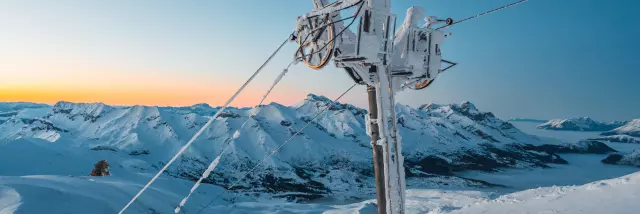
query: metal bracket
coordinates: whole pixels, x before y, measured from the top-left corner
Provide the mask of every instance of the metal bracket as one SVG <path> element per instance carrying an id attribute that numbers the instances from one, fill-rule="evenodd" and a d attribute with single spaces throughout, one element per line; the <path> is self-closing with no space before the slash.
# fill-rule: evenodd
<path id="1" fill-rule="evenodd" d="M 441 73 L 457 65 L 457 63 L 442 59 L 441 61 L 445 63 L 450 64 L 445 68 L 440 70 L 439 73 Z"/>

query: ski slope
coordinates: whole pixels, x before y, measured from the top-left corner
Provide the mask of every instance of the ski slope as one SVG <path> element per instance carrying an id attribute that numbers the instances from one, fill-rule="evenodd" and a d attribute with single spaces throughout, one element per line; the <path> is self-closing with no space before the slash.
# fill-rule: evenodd
<path id="1" fill-rule="evenodd" d="M 640 173 L 637 172 L 632 174 L 618 178 L 594 182 L 578 186 L 559 186 L 533 189 L 501 196 L 493 200 L 481 200 L 449 213 L 466 213 L 471 214 L 482 213 L 501 214 L 524 213 L 548 213 L 581 214 L 594 213 L 592 214 L 611 213 L 630 214 L 637 213 L 640 208 Z"/>
<path id="2" fill-rule="evenodd" d="M 471 191 L 424 190 L 412 189 L 407 191 L 407 213 L 426 213 L 430 214 L 455 213 L 475 214 L 486 213 L 498 214 L 525 213 L 562 213 L 567 214 L 636 213 L 640 206 L 640 171 L 626 176 L 574 186 L 558 186 L 532 189 L 500 196 L 492 192 Z M 52 214 L 115 213 L 144 182 L 145 176 L 130 176 L 131 180 L 123 180 L 114 176 L 98 178 L 92 177 L 41 176 L 0 177 L 0 214 L 47 213 Z M 312 213 L 343 214 L 352 213 L 377 214 L 374 200 L 345 205 L 299 204 L 264 199 L 256 202 L 243 202 L 232 204 L 225 202 L 217 203 L 205 209 L 203 213 Z M 191 183 L 175 179 L 160 179 L 156 187 L 150 189 L 143 198 L 126 213 L 168 213 L 177 205 L 181 195 Z M 207 199 L 196 199 L 184 209 L 186 214 L 196 212 Z M 201 187 L 206 195 L 214 194 L 221 189 L 209 185 Z"/>
<path id="3" fill-rule="evenodd" d="M 0 214 L 35 214 L 39 213 L 60 214 L 108 214 L 117 213 L 131 196 L 136 193 L 148 178 L 148 176 L 134 175 L 129 175 L 124 178 L 122 176 L 100 177 L 48 175 L 33 175 L 29 176 L 0 176 Z M 131 213 L 166 213 L 173 208 L 179 201 L 182 193 L 189 188 L 190 182 L 182 180 L 169 178 L 158 180 L 157 185 L 147 191 L 144 197 L 139 200 L 131 209 Z M 212 193 L 222 191 L 219 187 L 208 185 L 201 189 Z M 201 204 L 205 201 L 200 198 L 192 205 Z"/>

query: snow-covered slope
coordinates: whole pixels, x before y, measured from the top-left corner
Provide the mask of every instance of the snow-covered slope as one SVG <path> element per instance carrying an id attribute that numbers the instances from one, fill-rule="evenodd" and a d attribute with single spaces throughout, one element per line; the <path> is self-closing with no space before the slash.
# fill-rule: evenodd
<path id="1" fill-rule="evenodd" d="M 606 213 L 627 214 L 636 213 L 640 206 L 637 202 L 640 198 L 640 172 L 613 179 L 600 181 L 577 186 L 557 186 L 532 189 L 505 195 L 479 191 L 453 191 L 429 189 L 407 189 L 406 213 L 411 214 L 425 213 L 429 214 L 458 213 L 470 214 L 489 213 L 502 214 L 523 213 L 596 214 Z M 94 213 L 116 213 L 147 178 L 139 175 L 130 175 L 127 180 L 113 176 L 109 177 L 55 176 L 38 175 L 34 176 L 12 177 L 0 176 L 0 213 L 18 214 L 29 213 L 75 214 Z M 235 213 L 239 214 L 252 213 L 282 213 L 373 214 L 377 213 L 375 199 L 353 204 L 342 205 L 296 204 L 263 199 L 253 202 L 236 202 L 232 204 L 221 199 L 205 209 L 203 213 Z M 126 212 L 131 214 L 154 213 L 170 213 L 180 200 L 180 196 L 190 187 L 190 183 L 178 179 L 166 178 L 160 180 L 136 203 Z M 194 197 L 183 210 L 187 213 L 196 212 L 222 189 L 206 184 L 200 191 L 199 197 Z"/>
<path id="2" fill-rule="evenodd" d="M 618 143 L 627 143 L 640 144 L 640 119 L 634 119 L 623 126 L 607 132 L 601 133 L 600 136 L 592 138 L 592 140 L 596 140 L 603 141 Z"/>
<path id="3" fill-rule="evenodd" d="M 111 106 L 100 103 L 81 103 L 59 102 L 55 106 L 33 109 L 24 109 L 0 123 L 0 144 L 6 153 L 29 150 L 15 145 L 24 143 L 23 139 L 41 139 L 56 146 L 57 152 L 44 149 L 42 155 L 50 160 L 74 160 L 71 151 L 96 160 L 76 161 L 80 169 L 87 170 L 99 157 L 129 166 L 128 170 L 145 172 L 156 171 L 219 109 L 201 104 L 188 107 Z M 403 140 L 409 184 L 415 186 L 449 185 L 454 186 L 485 186 L 490 184 L 454 177 L 453 173 L 466 170 L 496 171 L 505 168 L 547 167 L 546 163 L 567 163 L 557 155 L 529 148 L 525 145 L 543 145 L 544 141 L 534 136 L 523 133 L 511 124 L 495 117 L 492 113 L 479 111 L 470 101 L 461 104 L 443 105 L 429 104 L 416 109 L 401 105 L 397 106 L 399 127 Z M 329 195 L 360 197 L 373 192 L 370 139 L 366 134 L 364 117 L 367 111 L 348 104 L 334 103 L 333 107 L 322 115 L 316 122 L 266 161 L 261 168 L 240 184 L 239 189 L 275 194 L 279 197 L 311 199 Z M 226 144 L 231 144 L 215 171 L 205 182 L 226 185 L 233 182 L 251 167 L 281 144 L 332 101 L 323 96 L 309 95 L 297 106 L 285 106 L 275 103 L 254 108 L 232 108 L 224 112 L 201 136 L 168 171 L 167 175 L 190 180 L 196 180 Z M 63 161 L 50 161 L 50 174 L 74 174 L 79 173 L 65 171 L 67 167 Z M 35 173 L 26 169 L 11 169 L 12 175 L 26 175 Z M 234 133 L 247 118 L 249 122 L 234 139 Z M 130 159 L 136 160 L 132 166 Z"/>
<path id="4" fill-rule="evenodd" d="M 640 144 L 640 137 L 634 137 L 627 135 L 610 135 L 608 136 L 602 136 L 594 138 L 591 138 L 591 140 L 596 140 L 612 142 L 623 143 L 629 143 Z"/>
<path id="5" fill-rule="evenodd" d="M 596 121 L 588 117 L 577 117 L 579 118 L 561 119 L 551 120 L 538 126 L 538 128 L 542 129 L 555 130 L 580 131 L 608 131 L 622 126 L 627 122 L 615 121 L 607 123 Z"/>
<path id="6" fill-rule="evenodd" d="M 626 165 L 640 167 L 640 150 L 634 150 L 633 152 L 625 154 L 623 153 L 617 153 L 611 154 L 604 159 L 603 158 L 602 162 L 607 164 Z"/>
<path id="7" fill-rule="evenodd" d="M 634 119 L 623 126 L 602 134 L 603 135 L 607 136 L 612 135 L 626 135 L 634 137 L 640 137 L 640 119 Z"/>
<path id="8" fill-rule="evenodd" d="M 60 214 L 110 214 L 118 212 L 150 177 L 132 174 L 125 176 L 94 177 L 82 176 L 38 175 L 22 176 L 0 176 L 0 214 L 35 214 L 39 213 Z M 180 201 L 185 191 L 191 187 L 192 183 L 188 181 L 172 178 L 159 179 L 154 186 L 146 191 L 144 197 L 142 197 L 128 209 L 128 213 L 134 214 L 163 213 L 170 213 Z M 193 197 L 192 201 L 185 207 L 185 211 L 197 211 L 202 205 L 207 203 L 210 199 L 206 197 Z M 215 195 L 223 190 L 218 186 L 205 185 L 200 188 L 200 194 Z M 229 204 L 223 200 L 220 200 L 215 204 Z M 215 210 L 208 210 L 209 214 Z"/>
<path id="9" fill-rule="evenodd" d="M 507 214 L 516 213 L 552 213 L 575 214 L 591 214 L 610 213 L 629 214 L 636 213 L 640 208 L 640 203 L 636 203 L 640 198 L 640 173 L 636 173 L 613 179 L 594 182 L 579 186 L 567 186 L 549 187 L 533 189 L 501 196 L 492 200 L 482 200 L 466 206 L 452 212 L 429 212 L 432 213 L 464 213 L 468 214 L 485 213 L 499 214 L 503 213 Z"/>

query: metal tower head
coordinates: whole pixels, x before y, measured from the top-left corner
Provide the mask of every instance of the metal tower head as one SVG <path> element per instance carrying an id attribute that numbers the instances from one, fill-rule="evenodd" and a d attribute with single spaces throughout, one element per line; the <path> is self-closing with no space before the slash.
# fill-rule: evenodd
<path id="1" fill-rule="evenodd" d="M 399 91 L 407 88 L 416 90 L 425 88 L 432 83 L 439 73 L 449 68 L 441 68 L 442 60 L 441 49 L 445 36 L 444 32 L 431 28 L 436 24 L 449 24 L 453 23 L 452 19 L 441 20 L 436 17 L 425 17 L 426 12 L 423 7 L 415 6 L 409 8 L 404 22 L 396 29 L 396 16 L 390 13 L 390 0 L 338 0 L 330 3 L 326 0 L 313 0 L 314 10 L 298 18 L 296 36 L 299 48 L 296 54 L 296 60 L 301 61 L 311 68 L 316 69 L 321 69 L 333 58 L 337 67 L 343 68 L 356 83 L 370 85 L 375 85 L 379 78 L 374 70 L 381 67 L 391 67 L 390 73 L 393 84 L 392 91 Z M 340 17 L 340 11 L 355 7 L 354 15 L 344 19 Z M 428 25 L 418 26 L 419 22 L 424 19 L 428 20 Z M 349 27 L 357 29 L 354 33 Z"/>

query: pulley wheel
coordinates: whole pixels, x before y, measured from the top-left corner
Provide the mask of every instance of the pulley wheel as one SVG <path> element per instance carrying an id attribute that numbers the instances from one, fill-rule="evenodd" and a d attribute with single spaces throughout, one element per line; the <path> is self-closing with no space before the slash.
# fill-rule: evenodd
<path id="1" fill-rule="evenodd" d="M 297 39 L 300 46 L 296 57 L 301 60 L 310 68 L 318 70 L 325 66 L 331 59 L 334 46 L 334 27 L 328 15 L 326 16 L 321 16 L 310 18 L 303 21 L 308 23 L 301 28 L 298 32 Z"/>
<path id="2" fill-rule="evenodd" d="M 455 21 L 451 18 L 447 18 L 445 21 L 446 25 L 452 25 L 454 22 Z"/>

